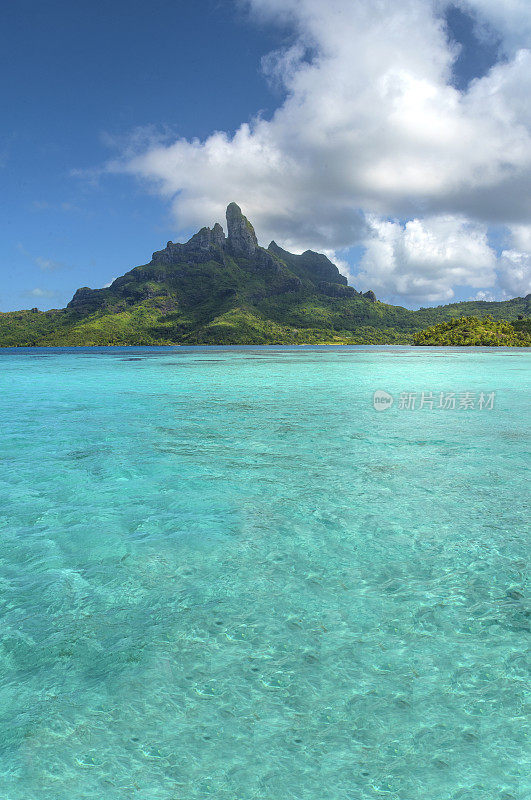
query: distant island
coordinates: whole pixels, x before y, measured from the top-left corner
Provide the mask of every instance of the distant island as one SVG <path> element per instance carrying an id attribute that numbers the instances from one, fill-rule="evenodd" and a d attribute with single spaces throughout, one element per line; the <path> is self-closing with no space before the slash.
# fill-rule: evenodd
<path id="1" fill-rule="evenodd" d="M 531 346 L 529 318 L 531 311 L 531 295 L 501 302 L 469 301 L 413 311 L 378 301 L 372 291 L 358 292 L 326 256 L 309 250 L 297 256 L 271 242 L 267 248 L 259 247 L 253 227 L 234 202 L 227 207 L 227 237 L 219 222 L 211 229 L 205 226 L 185 244 L 168 242 L 165 249 L 153 253 L 150 263 L 136 267 L 103 289 L 79 288 L 66 308 L 44 312 L 34 309 L 0 314 L 0 347 L 21 346 L 194 345 L 341 344 L 494 345 Z"/>

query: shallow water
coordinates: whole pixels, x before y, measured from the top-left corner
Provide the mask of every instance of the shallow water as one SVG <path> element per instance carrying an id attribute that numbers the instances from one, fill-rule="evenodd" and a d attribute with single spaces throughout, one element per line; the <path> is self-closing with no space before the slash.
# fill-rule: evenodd
<path id="1" fill-rule="evenodd" d="M 0 614 L 0 797 L 4 800 L 203 800 L 210 797 L 222 800 L 526 800 L 531 788 L 526 778 L 524 696 L 529 618 L 524 595 L 529 449 L 529 351 L 335 347 L 326 348 L 187 348 L 29 349 L 0 351 Z M 475 409 L 399 408 L 399 392 L 475 392 Z M 371 400 L 377 388 L 395 395 L 393 408 L 377 414 Z M 476 408 L 480 392 L 495 392 L 494 408 Z"/>

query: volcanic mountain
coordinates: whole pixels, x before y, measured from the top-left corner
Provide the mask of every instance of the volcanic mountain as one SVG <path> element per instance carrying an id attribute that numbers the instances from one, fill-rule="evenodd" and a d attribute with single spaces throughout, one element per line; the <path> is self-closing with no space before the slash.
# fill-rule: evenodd
<path id="1" fill-rule="evenodd" d="M 204 227 L 186 243 L 168 242 L 164 249 L 154 252 L 148 264 L 136 267 L 103 289 L 79 288 L 65 309 L 41 312 L 36 309 L 0 314 L 0 346 L 44 345 L 52 346 L 205 344 L 409 343 L 417 331 L 440 322 L 471 314 L 513 320 L 530 313 L 531 296 L 502 302 L 466 302 L 415 311 L 379 302 L 372 291 L 361 293 L 349 285 L 346 279 L 326 256 L 309 250 L 298 256 L 284 250 L 273 241 L 265 248 L 259 246 L 253 227 L 234 202 L 227 207 L 227 237 L 219 222 L 212 228 Z"/>

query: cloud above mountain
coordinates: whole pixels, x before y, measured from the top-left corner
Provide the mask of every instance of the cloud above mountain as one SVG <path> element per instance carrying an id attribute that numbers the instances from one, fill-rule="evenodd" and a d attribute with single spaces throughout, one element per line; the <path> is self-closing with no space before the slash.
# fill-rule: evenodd
<path id="1" fill-rule="evenodd" d="M 479 37 L 495 30 L 500 40 L 500 61 L 461 92 L 455 87 L 452 72 L 459 49 L 449 36 L 442 0 L 357 0 L 252 0 L 239 4 L 256 20 L 288 25 L 293 33 L 290 44 L 262 60 L 266 77 L 284 89 L 283 100 L 270 120 L 258 116 L 231 134 L 219 130 L 204 140 L 151 140 L 126 151 L 108 165 L 108 171 L 132 174 L 168 198 L 181 228 L 221 218 L 227 200 L 237 200 L 254 223 L 262 242 L 274 237 L 285 248 L 341 250 L 358 244 L 367 247 L 361 263 L 361 279 L 385 297 L 417 303 L 452 299 L 455 286 L 467 286 L 501 295 L 515 287 L 529 291 L 529 255 L 519 239 L 500 256 L 488 242 L 489 226 L 505 226 L 514 238 L 531 217 L 531 104 L 530 14 L 524 2 L 513 0 L 503 4 L 488 0 L 463 0 L 457 4 L 475 19 Z"/>
<path id="2" fill-rule="evenodd" d="M 374 219 L 371 226 L 371 235 L 366 241 L 366 250 L 361 261 L 362 270 L 357 279 L 363 288 L 371 287 L 378 293 L 385 293 L 397 299 L 406 298 L 413 302 L 428 302 L 449 301 L 453 298 L 452 285 L 467 285 L 477 288 L 494 285 L 495 279 L 496 255 L 489 245 L 483 226 L 471 223 L 462 218 L 450 216 L 436 216 L 410 220 L 404 224 Z"/>

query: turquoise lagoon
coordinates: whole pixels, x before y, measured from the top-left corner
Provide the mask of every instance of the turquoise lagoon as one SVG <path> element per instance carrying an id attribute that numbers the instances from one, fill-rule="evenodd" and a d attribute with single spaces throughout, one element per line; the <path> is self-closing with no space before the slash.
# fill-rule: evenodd
<path id="1" fill-rule="evenodd" d="M 1 351 L 0 552 L 0 797 L 4 800 L 426 800 L 526 800 L 531 790 L 526 774 L 525 725 L 526 646 L 529 626 L 524 597 L 529 449 L 529 351 L 390 347 L 250 348 L 168 348 L 26 349 Z M 475 408 L 417 408 L 421 392 L 471 392 Z M 390 392 L 396 400 L 388 411 L 375 412 L 372 400 L 375 389 Z M 400 392 L 417 393 L 416 409 L 400 408 Z M 479 393 L 496 392 L 494 408 L 478 409 Z"/>

